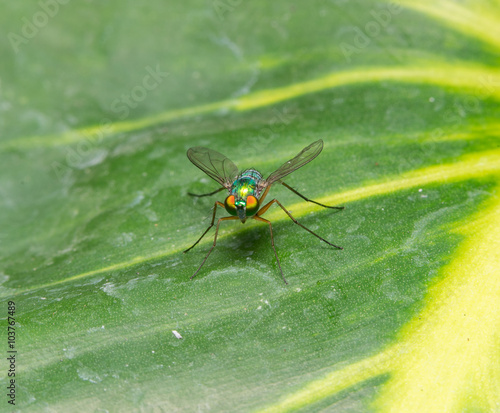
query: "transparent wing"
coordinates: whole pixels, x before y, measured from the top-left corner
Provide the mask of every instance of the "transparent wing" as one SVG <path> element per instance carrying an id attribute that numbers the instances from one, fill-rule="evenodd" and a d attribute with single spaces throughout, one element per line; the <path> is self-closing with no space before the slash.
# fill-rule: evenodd
<path id="1" fill-rule="evenodd" d="M 187 156 L 192 163 L 213 179 L 228 189 L 232 188 L 231 186 L 238 174 L 238 168 L 233 162 L 223 155 L 216 151 L 202 147 L 192 147 L 187 152 Z"/>
<path id="2" fill-rule="evenodd" d="M 320 138 L 320 140 L 314 142 L 305 148 L 298 154 L 293 158 L 283 164 L 282 166 L 272 173 L 269 176 L 262 184 L 260 189 L 263 189 L 303 166 L 312 160 L 319 155 L 323 148 L 323 142 Z"/>

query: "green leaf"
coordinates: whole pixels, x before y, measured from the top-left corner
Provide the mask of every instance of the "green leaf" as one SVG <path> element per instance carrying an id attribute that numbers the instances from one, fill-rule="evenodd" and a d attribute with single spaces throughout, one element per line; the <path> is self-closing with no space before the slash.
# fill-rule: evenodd
<path id="1" fill-rule="evenodd" d="M 350 2 L 212 1 L 124 4 L 116 1 L 79 3 L 47 0 L 36 3 L 8 3 L 0 19 L 3 31 L 0 94 L 0 227 L 0 294 L 4 320 L 4 358 L 15 353 L 15 365 L 5 363 L 0 378 L 3 411 L 61 411 L 458 412 L 488 412 L 500 409 L 499 306 L 500 228 L 499 69 L 500 10 L 493 1 Z M 253 220 L 221 222 L 216 246 L 196 277 L 190 280 L 213 244 L 214 228 L 187 254 L 183 254 L 209 226 L 215 201 L 224 201 L 224 193 L 198 199 L 187 194 L 215 191 L 218 185 L 191 164 L 185 155 L 188 147 L 205 146 L 225 154 L 242 169 L 252 167 L 267 175 L 318 138 L 326 142 L 323 152 L 312 162 L 286 178 L 287 185 L 323 204 L 346 206 L 338 212 L 305 201 L 280 185 L 274 185 L 266 200 L 277 199 L 305 226 L 345 250 L 336 250 L 307 233 L 275 205 L 263 216 L 273 223 L 274 242 L 288 286 L 284 284 L 270 242 L 269 225 Z M 14 379 L 15 407 L 5 391 Z M 220 207 L 216 217 L 227 216 Z"/>

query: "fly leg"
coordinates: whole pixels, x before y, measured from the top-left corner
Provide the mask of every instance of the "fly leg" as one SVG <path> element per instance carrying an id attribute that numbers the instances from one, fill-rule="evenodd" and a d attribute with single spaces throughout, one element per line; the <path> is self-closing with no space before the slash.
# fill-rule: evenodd
<path id="1" fill-rule="evenodd" d="M 343 248 L 335 245 L 331 243 L 323 238 L 297 221 L 291 214 L 277 199 L 274 199 L 271 201 L 259 210 L 257 214 L 259 217 L 266 212 L 273 203 L 277 203 L 289 217 L 293 222 L 301 227 L 310 233 L 334 248 L 342 250 Z"/>
<path id="2" fill-rule="evenodd" d="M 211 223 L 209 226 L 196 242 L 189 248 L 183 251 L 185 253 L 186 253 L 196 246 L 206 234 L 213 226 L 214 224 L 217 206 L 224 208 L 225 208 L 223 203 L 216 201 L 214 205 L 213 211 L 213 215 Z"/>
<path id="3" fill-rule="evenodd" d="M 222 187 L 212 192 L 204 194 L 195 194 L 188 192 L 188 195 L 195 197 L 201 197 L 210 196 L 215 194 L 227 188 L 224 187 Z"/>
<path id="4" fill-rule="evenodd" d="M 282 185 L 283 185 L 290 190 L 300 197 L 308 202 L 314 203 L 321 206 L 326 208 L 337 209 L 341 210 L 346 208 L 344 206 L 340 207 L 336 206 L 331 206 L 325 205 L 310 199 L 301 194 L 297 191 L 285 183 L 281 181 Z M 281 205 L 280 203 L 280 206 L 284 209 Z"/>
<path id="5" fill-rule="evenodd" d="M 196 271 L 189 279 L 193 279 L 197 274 L 200 270 L 216 245 L 217 237 L 220 223 L 223 221 L 228 220 L 233 220 L 238 219 L 238 217 L 232 216 L 228 217 L 225 217 L 219 218 L 218 222 L 217 222 L 214 240 L 213 244 L 203 261 L 199 267 Z M 202 236 L 213 226 L 213 221 L 212 224 Z M 214 218 L 215 216 L 215 211 L 214 213 Z M 187 249 L 185 252 L 188 251 Z"/>
<path id="6" fill-rule="evenodd" d="M 275 248 L 273 235 L 272 226 L 271 222 L 257 215 L 256 214 L 253 218 L 259 221 L 264 222 L 269 224 L 271 238 L 271 242 L 274 252 L 282 277 L 286 285 L 287 284 L 288 284 L 284 276 L 277 253 Z"/>

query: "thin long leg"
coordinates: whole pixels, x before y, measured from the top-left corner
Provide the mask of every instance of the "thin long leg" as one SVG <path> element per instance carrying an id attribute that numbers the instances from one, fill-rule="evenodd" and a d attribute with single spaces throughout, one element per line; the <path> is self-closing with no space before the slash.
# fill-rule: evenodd
<path id="1" fill-rule="evenodd" d="M 217 206 L 218 206 L 225 208 L 223 203 L 216 201 L 214 205 L 213 211 L 213 215 L 211 223 L 207 229 L 206 230 L 194 244 L 189 248 L 182 252 L 186 253 L 196 246 L 206 234 L 213 226 L 214 224 Z"/>
<path id="2" fill-rule="evenodd" d="M 215 233 L 214 241 L 212 246 L 199 267 L 196 271 L 189 279 L 193 279 L 197 274 L 200 270 L 216 245 L 216 243 L 219 227 L 221 221 L 239 219 L 239 218 L 235 216 L 232 216 L 228 217 L 223 217 L 218 220 Z"/>
<path id="3" fill-rule="evenodd" d="M 323 207 L 328 208 L 335 209 L 339 209 L 341 210 L 346 208 L 344 206 L 340 207 L 336 206 L 331 206 L 325 205 L 310 199 L 304 196 L 294 189 L 285 183 L 283 182 L 280 183 L 293 192 L 297 195 L 302 198 L 308 202 L 314 203 Z"/>
<path id="4" fill-rule="evenodd" d="M 335 245 L 326 240 L 315 233 L 297 221 L 290 213 L 277 199 L 274 199 L 271 201 L 263 207 L 257 212 L 256 216 L 260 216 L 266 212 L 273 203 L 277 203 L 292 220 L 293 222 L 315 236 L 329 245 L 338 249 L 342 250 L 343 248 Z"/>
<path id="5" fill-rule="evenodd" d="M 227 188 L 224 187 L 222 187 L 212 192 L 204 194 L 195 194 L 188 192 L 188 195 L 195 197 L 201 197 L 210 196 L 215 194 Z"/>
<path id="6" fill-rule="evenodd" d="M 264 201 L 264 200 L 268 193 L 271 188 L 272 185 L 268 185 L 270 186 L 267 186 L 265 190 L 261 195 L 259 199 L 259 202 L 262 206 L 262 204 Z"/>
<path id="7" fill-rule="evenodd" d="M 259 221 L 261 221 L 269 224 L 271 238 L 271 242 L 280 271 L 285 284 L 289 284 L 288 283 L 285 278 L 281 267 L 279 258 L 278 257 L 277 252 L 275 248 L 273 235 L 272 226 L 271 222 L 257 215 L 256 214 L 253 218 Z"/>

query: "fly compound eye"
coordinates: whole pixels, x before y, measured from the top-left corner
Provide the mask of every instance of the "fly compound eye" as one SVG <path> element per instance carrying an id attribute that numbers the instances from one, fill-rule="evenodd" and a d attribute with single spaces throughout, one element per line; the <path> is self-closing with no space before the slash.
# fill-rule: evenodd
<path id="1" fill-rule="evenodd" d="M 235 216 L 237 215 L 237 212 L 235 204 L 235 196 L 233 195 L 229 195 L 225 200 L 224 205 L 226 210 L 230 215 Z"/>
<path id="2" fill-rule="evenodd" d="M 248 216 L 252 216 L 256 214 L 258 212 L 259 208 L 259 202 L 257 198 L 251 195 L 249 195 L 246 199 L 246 215 Z"/>

